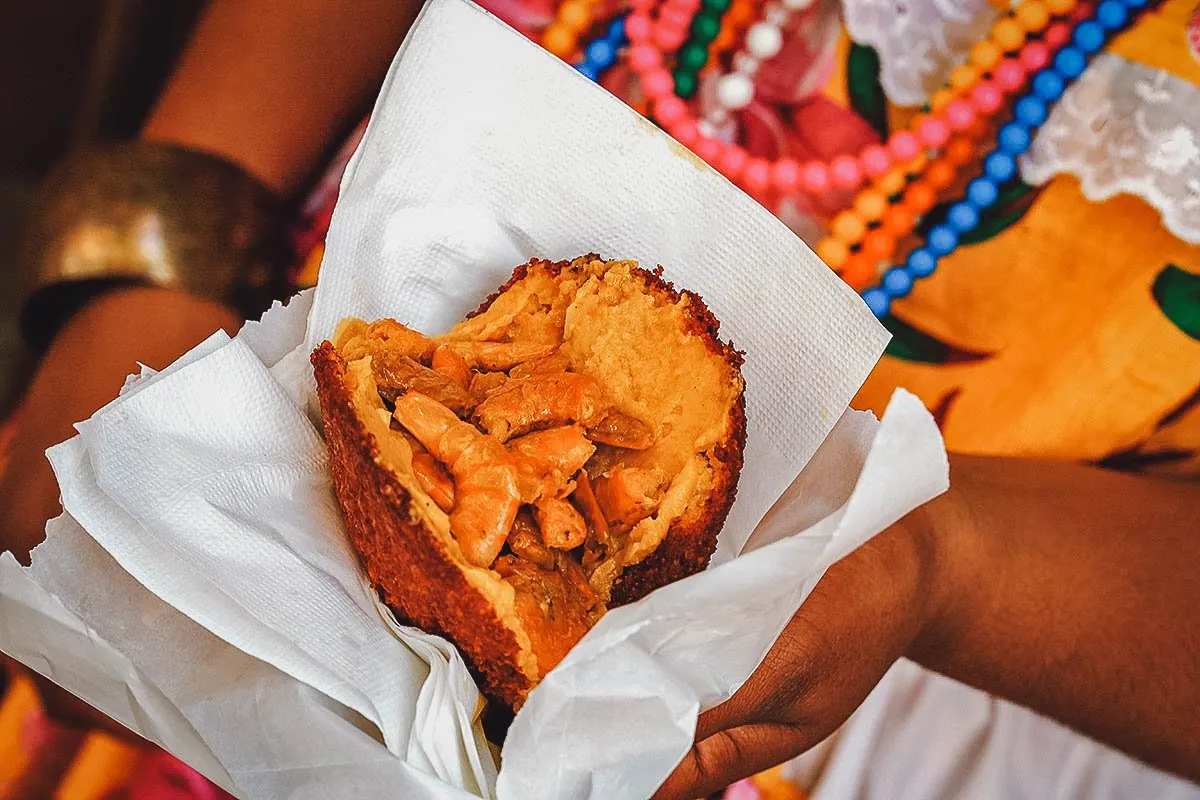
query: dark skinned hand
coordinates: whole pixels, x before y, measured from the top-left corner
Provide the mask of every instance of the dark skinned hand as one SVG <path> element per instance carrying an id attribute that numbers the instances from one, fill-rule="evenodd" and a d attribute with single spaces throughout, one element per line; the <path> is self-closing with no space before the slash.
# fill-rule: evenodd
<path id="1" fill-rule="evenodd" d="M 776 642 L 763 663 L 740 690 L 725 703 L 700 716 L 694 748 L 654 796 L 655 800 L 688 800 L 709 795 L 741 779 L 771 767 L 811 748 L 832 733 L 860 704 L 894 662 L 910 648 L 920 632 L 927 605 L 920 590 L 932 555 L 917 512 L 830 568 Z M 858 598 L 859 602 L 848 603 L 845 598 Z"/>

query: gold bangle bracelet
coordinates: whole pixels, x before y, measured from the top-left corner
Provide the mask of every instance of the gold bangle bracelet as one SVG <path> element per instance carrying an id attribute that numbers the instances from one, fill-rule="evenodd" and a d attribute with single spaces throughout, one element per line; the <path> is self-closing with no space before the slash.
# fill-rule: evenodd
<path id="1" fill-rule="evenodd" d="M 159 143 L 136 141 L 87 148 L 66 158 L 45 183 L 27 228 L 22 254 L 22 330 L 33 345 L 43 347 L 66 318 L 98 292 L 114 286 L 134 284 L 175 288 L 232 306 L 248 317 L 262 311 L 282 289 L 278 255 L 281 250 L 278 198 L 236 165 L 217 156 Z"/>

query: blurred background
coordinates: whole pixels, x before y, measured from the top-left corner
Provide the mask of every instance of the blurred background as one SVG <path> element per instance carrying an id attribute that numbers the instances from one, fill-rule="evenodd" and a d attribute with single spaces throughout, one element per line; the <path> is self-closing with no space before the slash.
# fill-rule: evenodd
<path id="1" fill-rule="evenodd" d="M 138 130 L 203 6 L 202 0 L 9 0 L 0 3 L 0 140 L 0 278 L 11 290 L 0 292 L 0 419 L 9 412 L 32 366 L 32 358 L 23 345 L 17 329 L 17 293 L 12 290 L 23 224 L 41 179 L 64 152 L 90 141 L 129 136 Z"/>

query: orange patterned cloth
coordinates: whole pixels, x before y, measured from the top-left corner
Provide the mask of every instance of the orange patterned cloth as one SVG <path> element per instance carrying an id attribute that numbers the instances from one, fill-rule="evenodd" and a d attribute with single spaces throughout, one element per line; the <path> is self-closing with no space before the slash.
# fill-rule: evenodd
<path id="1" fill-rule="evenodd" d="M 1011 196 L 1008 205 L 995 209 L 979 227 L 988 234 L 954 253 L 906 299 L 895 302 L 890 326 L 897 337 L 859 395 L 856 404 L 881 412 L 894 387 L 903 386 L 917 393 L 937 416 L 950 449 L 957 452 L 1066 459 L 1179 477 L 1200 478 L 1200 248 L 1167 230 L 1160 210 L 1141 197 L 1123 193 L 1100 201 L 1090 201 L 1079 177 L 1068 172 Z M 1198 20 L 1196 0 L 1168 0 L 1114 42 L 1108 53 L 1122 60 L 1128 74 L 1152 76 L 1129 82 L 1137 96 L 1134 118 L 1155 114 L 1153 88 L 1174 83 L 1200 94 L 1200 61 L 1187 42 Z M 1166 111 L 1179 116 L 1157 121 L 1184 155 L 1176 168 L 1200 176 L 1200 134 L 1181 107 Z M 1117 108 L 1120 81 L 1114 80 L 1110 102 Z M 1200 184 L 1192 184 L 1193 201 L 1200 206 Z M 1117 121 L 1098 116 L 1095 126 Z M 911 110 L 891 108 L 896 117 Z"/>

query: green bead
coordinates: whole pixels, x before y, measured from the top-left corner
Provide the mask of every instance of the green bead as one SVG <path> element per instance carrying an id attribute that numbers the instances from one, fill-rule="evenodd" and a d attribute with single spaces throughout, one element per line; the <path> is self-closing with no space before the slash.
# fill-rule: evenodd
<path id="1" fill-rule="evenodd" d="M 721 23 L 719 18 L 706 13 L 701 13 L 696 15 L 691 26 L 691 33 L 694 40 L 706 46 L 716 39 L 720 31 Z"/>
<path id="2" fill-rule="evenodd" d="M 708 55 L 707 48 L 698 42 L 690 41 L 680 49 L 678 57 L 680 66 L 692 71 L 697 71 L 705 65 L 708 59 Z"/>
<path id="3" fill-rule="evenodd" d="M 675 94 L 682 99 L 690 99 L 695 96 L 698 89 L 698 79 L 695 72 L 687 69 L 678 68 L 673 71 Z"/>
<path id="4" fill-rule="evenodd" d="M 732 4 L 732 0 L 703 0 L 703 8 L 710 13 L 717 15 L 722 15 L 728 11 Z"/>

